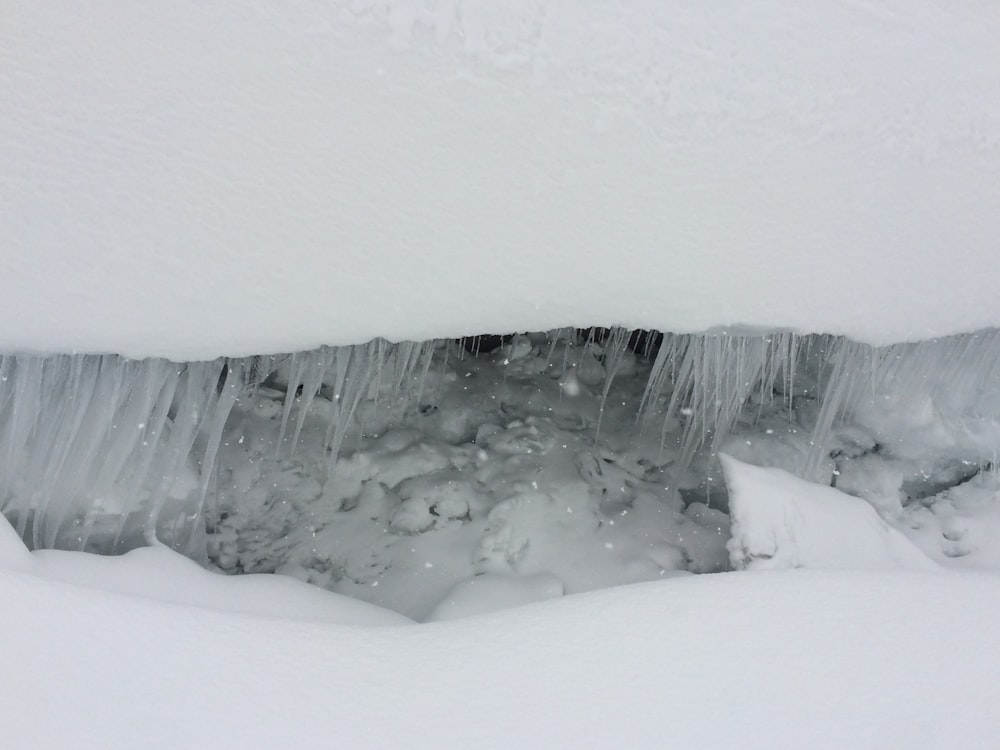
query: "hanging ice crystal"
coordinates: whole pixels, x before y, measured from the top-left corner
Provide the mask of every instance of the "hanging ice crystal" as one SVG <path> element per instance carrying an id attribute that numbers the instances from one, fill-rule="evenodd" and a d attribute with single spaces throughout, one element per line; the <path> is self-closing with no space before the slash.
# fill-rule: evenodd
<path id="1" fill-rule="evenodd" d="M 113 355 L 0 356 L 0 509 L 11 518 L 22 537 L 33 547 L 55 547 L 113 552 L 125 550 L 153 536 L 198 557 L 204 506 L 210 498 L 218 453 L 232 407 L 288 358 L 265 356 L 178 364 L 160 359 L 130 360 Z M 419 373 L 426 373 L 434 342 L 391 344 L 380 341 L 368 345 L 326 348 L 291 356 L 282 437 L 295 410 L 292 438 L 278 441 L 279 450 L 293 451 L 314 398 L 324 390 L 335 412 L 324 440 L 334 459 L 363 399 L 384 403 L 383 420 L 391 421 L 405 406 L 409 392 L 419 392 Z"/>
<path id="2" fill-rule="evenodd" d="M 112 355 L 0 356 L 0 507 L 31 546 L 121 551 L 155 537 L 198 558 L 204 543 L 204 511 L 214 497 L 219 449 L 226 438 L 232 409 L 262 384 L 284 390 L 283 412 L 274 425 L 274 458 L 292 458 L 306 431 L 329 453 L 328 476 L 352 430 L 381 434 L 419 400 L 436 351 L 438 366 L 446 369 L 449 345 L 440 341 L 391 343 L 379 339 L 365 345 L 322 348 L 293 354 L 178 363 L 155 359 L 131 360 Z M 775 398 L 791 413 L 805 406 L 812 448 L 801 474 L 813 478 L 835 450 L 837 424 L 849 418 L 896 455 L 905 457 L 919 449 L 919 441 L 908 444 L 906 436 L 932 423 L 958 459 L 994 467 L 1000 446 L 1000 331 L 994 330 L 918 343 L 875 347 L 832 336 L 702 334 L 656 336 L 658 346 L 638 409 L 639 431 L 658 430 L 671 455 L 670 472 L 681 473 L 698 457 L 715 455 L 735 428 L 746 429 Z M 539 372 L 592 370 L 585 379 L 599 404 L 594 430 L 597 441 L 616 379 L 636 372 L 636 356 L 643 357 L 640 332 L 614 328 L 553 332 L 538 361 Z M 474 356 L 460 347 L 456 356 Z"/>
<path id="3" fill-rule="evenodd" d="M 640 410 L 640 425 L 645 430 L 661 419 L 663 441 L 677 440 L 674 470 L 681 473 L 701 450 L 716 454 L 739 419 L 752 421 L 756 414 L 747 406 L 756 395 L 760 403 L 781 394 L 791 411 L 799 388 L 796 381 L 809 380 L 812 384 L 799 395 L 819 406 L 811 428 L 810 451 L 801 475 L 813 479 L 833 449 L 833 435 L 837 424 L 848 417 L 867 428 L 878 442 L 903 442 L 918 409 L 931 410 L 942 417 L 933 421 L 951 431 L 957 454 L 991 453 L 1000 443 L 1000 332 L 992 330 L 922 342 L 876 347 L 839 337 L 820 335 L 804 337 L 789 332 L 760 336 L 726 334 L 666 336 L 653 364 Z M 894 429 L 886 422 L 887 411 L 899 417 Z M 684 423 L 679 434 L 671 432 L 678 418 Z M 883 404 L 892 400 L 891 411 Z"/>
<path id="4" fill-rule="evenodd" d="M 777 333 L 767 336 L 733 335 L 728 334 L 669 336 L 665 339 L 653 364 L 641 408 L 644 427 L 658 414 L 655 405 L 660 395 L 669 392 L 669 401 L 660 416 L 664 425 L 663 440 L 667 440 L 667 429 L 678 416 L 684 417 L 684 425 L 678 441 L 677 467 L 686 467 L 699 449 L 706 447 L 716 453 L 739 418 L 752 394 L 758 391 L 765 400 L 773 397 L 776 382 L 780 378 L 785 381 L 785 392 L 792 391 L 800 337 L 790 333 Z"/>

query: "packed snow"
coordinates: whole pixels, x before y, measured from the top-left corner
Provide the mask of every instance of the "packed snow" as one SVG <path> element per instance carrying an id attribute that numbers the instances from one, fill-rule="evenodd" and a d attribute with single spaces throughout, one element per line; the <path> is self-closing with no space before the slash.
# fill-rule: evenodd
<path id="1" fill-rule="evenodd" d="M 539 0 L 496 5 L 468 0 L 344 0 L 323 5 L 271 3 L 78 4 L 57 0 L 6 6 L 0 26 L 0 231 L 4 244 L 0 301 L 1 351 L 100 352 L 190 360 L 302 350 L 385 337 L 394 341 L 599 324 L 688 332 L 731 326 L 835 333 L 874 343 L 922 339 L 1000 325 L 993 265 L 1000 222 L 1000 8 L 990 3 L 946 4 L 930 0 L 867 3 L 827 0 L 800 5 L 761 0 L 737 8 L 685 2 L 580 3 Z"/>

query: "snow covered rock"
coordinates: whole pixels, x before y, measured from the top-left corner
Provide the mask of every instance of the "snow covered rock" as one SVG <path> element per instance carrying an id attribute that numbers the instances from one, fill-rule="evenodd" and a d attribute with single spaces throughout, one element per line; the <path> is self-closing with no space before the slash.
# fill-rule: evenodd
<path id="1" fill-rule="evenodd" d="M 831 568 L 860 569 L 908 568 L 924 570 L 935 570 L 938 566 L 901 533 L 887 524 L 867 502 L 829 487 L 812 484 L 779 469 L 758 467 L 743 463 L 723 454 L 721 459 L 730 495 L 732 537 L 727 546 L 733 567 L 739 569 Z"/>

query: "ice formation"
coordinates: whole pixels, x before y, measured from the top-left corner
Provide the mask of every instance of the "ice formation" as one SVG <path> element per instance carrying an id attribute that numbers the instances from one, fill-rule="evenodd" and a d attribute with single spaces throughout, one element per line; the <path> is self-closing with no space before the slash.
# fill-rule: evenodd
<path id="1" fill-rule="evenodd" d="M 428 367 L 433 345 L 391 344 L 379 340 L 367 346 L 328 348 L 282 357 L 228 358 L 208 362 L 176 363 L 161 359 L 130 360 L 114 355 L 5 355 L 0 358 L 0 506 L 13 518 L 19 533 L 34 547 L 95 548 L 110 552 L 135 546 L 137 539 L 159 537 L 198 556 L 199 532 L 229 414 L 235 402 L 269 376 L 279 363 L 287 360 L 287 402 L 274 442 L 277 454 L 287 442 L 293 451 L 312 400 L 322 391 L 332 407 L 326 444 L 334 457 L 363 396 L 377 401 L 381 387 L 398 397 L 419 366 Z M 116 519 L 109 529 L 86 519 L 94 516 Z M 291 420 L 293 403 L 299 406 L 296 420 Z"/>
<path id="2" fill-rule="evenodd" d="M 716 456 L 722 449 L 823 483 L 842 482 L 889 514 L 901 515 L 900 488 L 933 494 L 995 462 L 1000 305 L 991 273 L 1000 203 L 996 38 L 1000 37 L 1000 13 L 944 8 L 930 0 L 875 10 L 846 2 L 795 10 L 766 3 L 738 11 L 644 1 L 624 5 L 523 2 L 496 12 L 483 3 L 382 0 L 314 8 L 221 3 L 80 10 L 60 1 L 11 8 L 0 31 L 0 95 L 10 116 L 0 118 L 0 232 L 4 246 L 0 317 L 11 322 L 0 335 L 0 506 L 30 545 L 122 551 L 154 536 L 203 560 L 210 512 L 242 458 L 233 418 L 263 385 L 280 393 L 280 418 L 268 423 L 269 460 L 295 461 L 305 433 L 320 429 L 316 482 L 324 487 L 354 434 L 372 437 L 438 407 L 421 390 L 432 369 L 459 355 L 442 337 L 601 324 L 619 325 L 587 346 L 565 346 L 575 329 L 548 336 L 563 396 L 585 393 L 595 461 L 631 409 L 643 457 L 691 507 L 720 496 Z M 794 438 L 747 434 L 748 425 L 774 419 L 776 402 L 797 415 Z M 630 327 L 666 332 L 650 363 L 629 349 Z M 477 437 L 438 416 L 440 432 L 474 445 Z M 522 415 L 500 412 L 479 427 L 505 429 Z"/>
<path id="3" fill-rule="evenodd" d="M 362 346 L 328 347 L 309 352 L 181 364 L 160 359 L 132 360 L 110 355 L 9 355 L 0 359 L 0 506 L 30 546 L 120 552 L 157 539 L 204 561 L 210 553 L 207 537 L 227 515 L 240 512 L 237 488 L 253 462 L 293 460 L 308 431 L 311 451 L 304 459 L 319 497 L 334 475 L 346 444 L 350 455 L 397 424 L 405 444 L 407 432 L 491 452 L 491 436 L 552 407 L 505 399 L 468 409 L 488 397 L 474 379 L 464 385 L 465 403 L 427 385 L 455 375 L 454 367 L 462 358 L 477 359 L 454 341 L 391 344 L 380 340 Z M 514 338 L 493 356 L 501 377 L 532 384 L 539 404 L 557 403 L 544 395 L 547 381 L 568 406 L 559 428 L 591 435 L 593 458 L 576 458 L 581 477 L 600 474 L 601 453 L 624 439 L 666 486 L 689 492 L 687 503 L 725 487 L 711 478 L 713 457 L 724 449 L 752 462 L 778 465 L 813 481 L 842 486 L 865 497 L 889 517 L 901 517 L 900 493 L 908 486 L 913 497 L 929 496 L 995 464 L 1000 437 L 1000 334 L 993 330 L 921 343 L 876 347 L 830 336 L 720 334 L 652 336 L 619 328 L 600 332 L 567 330 Z M 416 533 L 453 515 L 439 500 L 407 502 L 387 521 L 397 533 Z M 793 415 L 794 439 L 777 439 L 772 428 L 755 423 L 783 412 Z M 869 491 L 875 459 L 900 474 L 881 491 Z M 254 424 L 251 436 L 244 418 L 230 418 L 235 408 L 273 410 L 273 417 Z M 698 562 L 688 550 L 688 569 L 712 569 L 711 562 Z M 455 518 L 469 513 L 469 498 L 463 497 Z M 391 472 L 378 481 L 395 492 Z M 591 401 L 573 399 L 585 390 Z M 252 450 L 246 439 L 267 447 Z"/>

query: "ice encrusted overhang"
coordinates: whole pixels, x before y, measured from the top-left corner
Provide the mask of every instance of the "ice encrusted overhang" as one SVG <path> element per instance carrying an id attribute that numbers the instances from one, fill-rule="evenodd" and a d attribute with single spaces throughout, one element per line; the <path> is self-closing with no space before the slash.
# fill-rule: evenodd
<path id="1" fill-rule="evenodd" d="M 101 352 L 189 361 L 357 344 L 382 336 L 395 341 L 597 323 L 692 333 L 740 323 L 760 329 L 835 333 L 876 345 L 926 339 L 1000 325 L 994 260 L 1000 212 L 1000 10 L 986 5 L 950 7 L 926 0 L 866 7 L 830 1 L 794 7 L 766 0 L 722 8 L 670 2 L 489 4 L 416 0 L 330 3 L 320 8 L 285 3 L 87 7 L 57 0 L 8 8 L 0 32 L 0 164 L 0 317 L 9 322 L 0 335 L 2 351 Z"/>
<path id="2" fill-rule="evenodd" d="M 184 363 L 155 358 L 132 360 L 115 355 L 0 355 L 0 507 L 30 546 L 118 551 L 158 538 L 199 558 L 204 554 L 204 514 L 222 481 L 233 483 L 242 462 L 292 460 L 307 421 L 323 425 L 319 451 L 325 467 L 313 467 L 319 482 L 332 477 L 345 437 L 372 435 L 438 410 L 439 399 L 425 391 L 429 375 L 455 380 L 447 358 L 465 356 L 459 344 L 441 340 L 394 344 L 379 339 L 366 345 L 322 348 L 306 352 Z M 696 458 L 720 454 L 740 421 L 746 425 L 784 405 L 794 432 L 805 430 L 795 468 L 805 478 L 830 483 L 831 457 L 853 449 L 859 456 L 887 437 L 902 458 L 908 449 L 890 418 L 859 438 L 838 436 L 833 428 L 843 417 L 857 418 L 872 409 L 894 412 L 932 410 L 946 459 L 995 469 L 1000 448 L 1000 334 L 996 329 L 920 343 L 875 347 L 841 337 L 758 334 L 673 335 L 646 338 L 645 386 L 619 405 L 634 416 L 634 434 L 660 433 L 660 463 L 668 465 L 672 483 L 682 479 Z M 583 391 L 596 403 L 594 415 L 580 402 L 576 429 L 593 430 L 595 449 L 615 378 L 636 377 L 636 339 L 627 328 L 614 328 L 597 338 L 572 329 L 513 339 L 496 361 L 504 366 L 521 359 L 510 377 L 539 390 L 561 390 L 571 402 Z M 265 453 L 238 450 L 245 436 L 228 420 L 241 400 L 244 410 L 275 409 L 264 421 Z M 513 413 L 495 400 L 482 418 L 493 430 Z M 468 404 L 484 398 L 473 378 Z M 923 456 L 929 479 L 936 459 Z M 259 387 L 275 395 L 257 403 Z M 793 416 L 803 402 L 805 422 Z M 228 447 L 228 460 L 220 462 L 222 447 Z"/>

